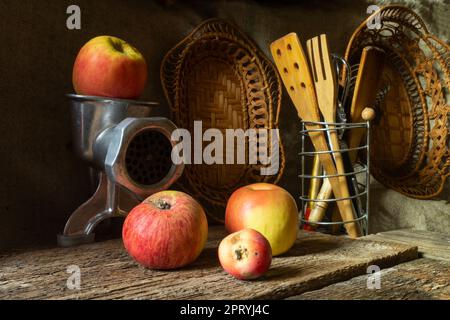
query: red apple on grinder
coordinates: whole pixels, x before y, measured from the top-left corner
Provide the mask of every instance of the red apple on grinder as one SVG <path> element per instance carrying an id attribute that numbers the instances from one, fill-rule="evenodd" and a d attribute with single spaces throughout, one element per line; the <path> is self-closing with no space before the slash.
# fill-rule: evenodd
<path id="1" fill-rule="evenodd" d="M 161 191 L 150 196 L 130 212 L 125 220 L 122 231 L 123 243 L 129 254 L 140 264 L 150 269 L 172 269 L 182 267 L 196 260 L 203 249 L 207 238 L 208 230 L 207 219 L 203 209 L 197 201 L 185 193 L 177 191 Z"/>
<path id="2" fill-rule="evenodd" d="M 238 279 L 245 280 L 255 279 L 263 275 L 270 267 L 272 259 L 272 254 L 270 245 L 267 239 L 260 233 L 250 228 L 247 228 L 235 233 L 230 234 L 222 240 L 219 246 L 218 253 L 220 262 L 225 271 Z"/>
<path id="3" fill-rule="evenodd" d="M 142 94 L 147 78 L 147 67 L 145 59 L 138 50 L 123 40 L 116 37 L 108 36 L 99 36 L 86 43 L 81 49 L 78 54 L 74 64 L 72 77 L 74 89 L 78 94 L 109 97 L 128 99 L 136 99 Z"/>

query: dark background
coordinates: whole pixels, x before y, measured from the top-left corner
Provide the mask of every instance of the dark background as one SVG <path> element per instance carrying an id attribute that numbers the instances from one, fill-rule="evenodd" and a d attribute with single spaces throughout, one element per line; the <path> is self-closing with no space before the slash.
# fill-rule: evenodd
<path id="1" fill-rule="evenodd" d="M 78 51 L 85 42 L 98 35 L 112 35 L 122 38 L 137 47 L 144 55 L 148 63 L 149 80 L 142 99 L 161 102 L 161 113 L 166 113 L 167 107 L 160 83 L 159 68 L 163 55 L 206 18 L 219 17 L 231 20 L 249 35 L 270 58 L 269 43 L 291 31 L 297 32 L 303 40 L 321 33 L 327 33 L 334 52 L 343 54 L 350 35 L 367 16 L 365 1 L 154 1 L 98 0 L 94 1 L 28 0 L 22 1 L 0 0 L 0 177 L 0 249 L 28 246 L 50 245 L 55 243 L 57 233 L 61 232 L 68 217 L 93 191 L 88 170 L 72 153 L 71 144 L 69 106 L 64 94 L 72 92 L 71 74 L 73 62 Z M 287 168 L 281 182 L 293 195 L 297 195 L 299 190 L 296 131 L 298 127 L 296 112 L 284 94 L 280 126 L 287 152 Z M 81 7 L 81 30 L 67 30 L 66 25 L 66 9 L 71 3 Z"/>

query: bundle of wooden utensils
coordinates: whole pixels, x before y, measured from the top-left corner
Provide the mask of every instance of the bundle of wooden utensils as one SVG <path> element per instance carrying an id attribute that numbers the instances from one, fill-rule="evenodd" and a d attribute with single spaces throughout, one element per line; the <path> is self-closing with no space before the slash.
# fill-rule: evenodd
<path id="1" fill-rule="evenodd" d="M 271 43 L 271 52 L 286 89 L 297 110 L 299 117 L 304 123 L 316 153 L 314 160 L 312 176 L 318 176 L 323 168 L 325 178 L 320 185 L 318 179 L 311 179 L 309 198 L 315 201 L 308 203 L 308 208 L 302 208 L 309 213 L 303 216 L 308 219 L 308 228 L 314 228 L 323 218 L 333 193 L 340 214 L 340 218 L 349 236 L 353 238 L 361 236 L 363 232 L 358 218 L 361 214 L 361 205 L 354 201 L 357 185 L 356 179 L 345 173 L 354 172 L 353 166 L 358 156 L 357 150 L 364 139 L 365 133 L 364 128 L 356 128 L 343 133 L 338 124 L 343 123 L 348 119 L 354 124 L 372 120 L 375 116 L 374 107 L 386 55 L 382 50 L 374 47 L 367 47 L 362 50 L 360 63 L 353 70 L 343 58 L 331 54 L 325 34 L 307 40 L 307 58 L 296 33 L 291 33 Z"/>

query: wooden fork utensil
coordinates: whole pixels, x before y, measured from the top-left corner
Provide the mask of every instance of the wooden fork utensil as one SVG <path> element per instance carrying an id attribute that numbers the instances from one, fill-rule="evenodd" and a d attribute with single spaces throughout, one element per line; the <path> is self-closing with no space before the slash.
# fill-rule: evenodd
<path id="1" fill-rule="evenodd" d="M 326 123 L 336 123 L 337 87 L 337 81 L 335 71 L 335 67 L 332 61 L 328 46 L 326 35 L 322 34 L 307 41 L 307 49 L 316 91 L 318 106 Z M 338 133 L 334 125 L 329 124 L 328 129 L 330 140 L 331 149 L 337 152 L 333 153 L 336 165 L 337 173 L 341 175 L 345 174 L 345 170 L 341 152 L 339 150 L 339 142 Z M 341 192 L 343 197 L 350 197 L 349 189 L 347 184 L 347 180 L 345 176 L 339 176 L 338 178 Z M 343 221 L 350 221 L 355 219 L 357 215 L 353 214 L 350 216 L 342 216 Z M 353 224 L 352 228 L 360 232 L 358 224 L 353 222 L 348 225 Z"/>
<path id="2" fill-rule="evenodd" d="M 375 47 L 365 47 L 362 51 L 361 58 L 357 72 L 353 93 L 350 116 L 352 122 L 371 121 L 375 116 L 375 112 L 372 108 L 375 104 L 383 67 L 384 67 L 385 55 L 384 51 Z M 324 202 L 331 197 L 332 191 L 332 187 L 330 183 L 325 180 L 317 197 L 317 200 L 326 200 L 316 202 L 314 208 L 310 211 L 309 220 L 312 222 L 317 222 L 322 220 L 328 203 Z M 347 133 L 348 148 L 355 148 L 359 146 L 364 136 L 364 129 L 359 128 L 355 128 Z M 350 159 L 352 164 L 356 161 L 357 155 L 357 150 L 350 152 Z"/>

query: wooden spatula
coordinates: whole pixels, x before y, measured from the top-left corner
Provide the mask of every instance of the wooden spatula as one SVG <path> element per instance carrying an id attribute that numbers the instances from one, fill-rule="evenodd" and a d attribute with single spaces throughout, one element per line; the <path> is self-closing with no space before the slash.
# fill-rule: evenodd
<path id="1" fill-rule="evenodd" d="M 362 114 L 363 110 L 367 107 L 373 107 L 375 103 L 376 97 L 380 83 L 385 61 L 385 52 L 379 48 L 368 46 L 363 49 L 357 76 L 355 86 L 350 113 L 351 120 L 353 123 L 363 121 Z M 363 128 L 356 128 L 350 131 L 347 140 L 349 148 L 354 148 L 360 145 L 365 133 Z M 353 164 L 356 160 L 358 152 L 354 151 L 350 153 L 350 158 Z"/>
<path id="2" fill-rule="evenodd" d="M 306 57 L 296 33 L 291 33 L 271 43 L 271 52 L 284 84 L 297 110 L 299 117 L 305 121 L 320 121 L 319 109 L 317 103 L 314 87 Z M 312 142 L 316 151 L 329 151 L 325 136 L 323 131 L 317 131 L 309 133 Z M 328 175 L 336 175 L 337 173 L 332 157 L 330 153 L 322 153 L 318 156 L 324 169 Z M 353 216 L 352 206 L 348 199 L 343 201 L 337 201 L 341 215 L 345 220 L 351 220 Z M 329 178 L 333 191 L 337 198 L 342 198 L 339 181 L 338 177 L 331 177 Z M 355 224 L 346 224 L 348 234 L 352 237 L 356 237 L 360 236 L 359 230 L 355 228 Z M 321 128 L 320 125 L 311 125 L 306 125 L 307 130 L 317 130 Z"/>

